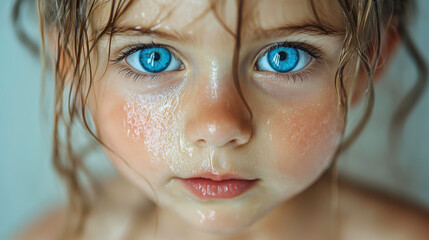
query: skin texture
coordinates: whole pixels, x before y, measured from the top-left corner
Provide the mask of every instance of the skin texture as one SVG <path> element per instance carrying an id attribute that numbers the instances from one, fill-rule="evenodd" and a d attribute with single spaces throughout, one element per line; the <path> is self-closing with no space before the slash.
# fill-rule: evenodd
<path id="1" fill-rule="evenodd" d="M 217 19 L 212 11 L 206 11 L 210 6 L 207 1 L 150 1 L 136 1 L 117 24 L 135 30 L 150 29 L 164 34 L 139 34 L 130 31 L 115 35 L 111 41 L 111 59 L 117 59 L 124 48 L 134 45 L 156 43 L 167 47 L 183 64 L 181 70 L 148 75 L 133 69 L 126 60 L 112 62 L 107 53 L 108 37 L 103 38 L 96 54 L 95 81 L 90 93 L 88 104 L 98 135 L 105 145 L 107 154 L 121 175 L 137 186 L 159 207 L 161 227 L 167 229 L 176 223 L 161 221 L 167 219 L 182 219 L 185 223 L 184 228 L 222 236 L 241 233 L 254 223 L 264 218 L 257 232 L 274 222 L 286 221 L 287 214 L 272 214 L 273 212 L 284 213 L 289 200 L 314 183 L 328 167 L 339 143 L 344 125 L 334 85 L 334 77 L 342 39 L 341 35 L 324 35 L 301 31 L 278 31 L 283 26 L 301 26 L 315 20 L 306 2 L 297 0 L 246 2 L 241 45 L 238 68 L 239 80 L 234 79 L 233 58 L 235 38 L 228 30 L 234 33 L 236 28 L 237 10 L 234 1 L 227 1 L 219 11 L 223 24 Z M 207 172 L 217 175 L 230 174 L 246 179 L 258 179 L 257 184 L 246 193 L 234 199 L 202 201 L 190 193 L 178 179 L 198 176 Z M 303 69 L 293 73 L 274 73 L 255 69 L 255 63 L 265 52 L 267 47 L 278 42 L 302 42 L 317 49 L 318 58 L 313 57 Z M 333 24 L 343 21 L 334 2 L 328 15 Z M 101 17 L 91 25 L 95 29 L 100 28 L 105 19 Z M 107 16 L 108 8 L 99 8 L 98 16 Z"/>
<path id="2" fill-rule="evenodd" d="M 112 163 L 126 180 L 120 179 L 104 185 L 89 216 L 82 239 L 104 239 L 285 239 L 330 240 L 335 239 L 330 231 L 332 220 L 330 185 L 324 172 L 331 162 L 344 126 L 333 81 L 342 39 L 341 34 L 323 35 L 289 28 L 304 25 L 311 25 L 315 20 L 306 0 L 259 1 L 245 0 L 240 54 L 237 68 L 239 79 L 234 79 L 233 58 L 236 23 L 236 6 L 233 0 L 216 7 L 219 19 L 209 10 L 209 1 L 159 1 L 139 0 L 123 15 L 117 24 L 136 30 L 161 31 L 166 34 L 137 35 L 135 31 L 115 35 L 110 46 L 107 37 L 102 40 L 92 59 L 95 81 L 89 93 L 88 105 L 98 134 Z M 428 216 L 409 206 L 361 189 L 340 181 L 338 213 L 338 239 L 352 240 L 359 239 L 428 239 Z M 192 195 L 177 179 L 196 176 L 206 172 L 217 174 L 232 174 L 247 179 L 258 179 L 257 184 L 249 191 L 235 199 L 202 201 Z M 285 42 L 304 42 L 317 50 L 319 58 L 314 58 L 301 70 L 293 74 L 278 74 L 256 70 L 255 63 L 272 43 Z M 124 60 L 113 62 L 126 47 L 153 42 L 166 46 L 183 64 L 180 70 L 154 75 L 133 75 L 129 72 L 138 73 Z M 54 239 L 65 223 L 66 208 L 52 211 L 16 239 Z M 334 1 L 317 1 L 320 15 L 334 29 L 342 32 L 342 14 Z M 107 4 L 95 9 L 90 28 L 95 30 L 103 26 L 110 10 Z M 382 47 L 382 56 L 389 60 L 398 40 L 398 34 L 389 30 Z M 366 85 L 365 81 L 359 81 L 353 93 L 353 102 L 358 102 Z M 111 46 L 111 56 L 105 50 Z M 56 45 L 53 37 L 50 46 Z"/>

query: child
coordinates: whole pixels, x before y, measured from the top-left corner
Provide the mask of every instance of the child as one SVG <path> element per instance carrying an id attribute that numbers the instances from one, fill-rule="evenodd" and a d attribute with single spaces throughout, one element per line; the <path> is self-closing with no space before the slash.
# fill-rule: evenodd
<path id="1" fill-rule="evenodd" d="M 66 1 L 38 0 L 43 42 L 53 61 L 56 93 L 53 161 L 56 169 L 68 188 L 69 207 L 54 212 L 24 234 L 23 238 L 36 239 L 341 239 L 428 239 L 428 217 L 347 184 L 341 189 L 339 203 L 335 175 L 335 159 L 360 132 L 369 116 L 373 101 L 373 81 L 378 80 L 401 38 L 421 64 L 405 29 L 410 0 L 343 0 L 191 1 L 108 0 L 102 1 Z M 83 151 L 71 142 L 72 126 L 79 120 L 103 148 L 114 166 L 125 180 L 116 180 L 100 185 L 95 184 L 80 155 Z M 344 135 L 349 108 L 366 98 L 367 104 L 364 118 L 348 139 Z M 417 86 L 397 114 L 404 117 L 421 94 L 424 87 Z M 425 81 L 424 74 L 419 84 Z"/>

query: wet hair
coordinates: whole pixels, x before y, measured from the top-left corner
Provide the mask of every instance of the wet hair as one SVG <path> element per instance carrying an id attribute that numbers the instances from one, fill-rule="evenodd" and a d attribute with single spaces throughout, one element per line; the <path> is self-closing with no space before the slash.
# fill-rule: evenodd
<path id="1" fill-rule="evenodd" d="M 37 0 L 37 6 L 41 31 L 42 46 L 41 51 L 25 34 L 20 26 L 20 10 L 24 2 L 28 2 L 32 0 L 16 0 L 12 15 L 18 36 L 35 54 L 40 54 L 45 62 L 45 38 L 49 37 L 51 43 L 55 43 L 55 55 L 53 61 L 53 67 L 55 90 L 53 146 L 52 159 L 56 171 L 66 184 L 69 202 L 67 220 L 61 239 L 73 239 L 84 231 L 85 221 L 91 209 L 91 193 L 82 178 L 92 179 L 84 161 L 86 149 L 72 145 L 73 126 L 80 123 L 85 127 L 95 140 L 111 151 L 98 137 L 92 129 L 87 117 L 86 104 L 89 92 L 94 81 L 91 56 L 95 51 L 102 36 L 108 34 L 111 40 L 115 33 L 117 20 L 127 11 L 133 0 Z M 356 138 L 362 130 L 370 117 L 374 103 L 373 77 L 380 54 L 382 38 L 388 27 L 394 27 L 408 52 L 416 64 L 419 74 L 416 83 L 399 105 L 392 121 L 392 131 L 396 133 L 422 95 L 426 84 L 427 72 L 425 63 L 411 38 L 407 28 L 415 3 L 411 0 L 337 0 L 343 14 L 344 24 L 344 36 L 336 74 L 333 82 L 339 97 L 339 105 L 344 117 L 344 122 L 347 122 L 349 98 L 345 82 L 348 68 L 358 68 L 366 73 L 368 85 L 365 111 L 361 120 L 348 138 L 344 138 L 337 151 L 337 155 L 346 149 Z M 237 0 L 237 29 L 231 30 L 224 24 L 220 13 L 225 1 L 213 1 L 206 13 L 212 11 L 221 24 L 235 37 L 236 41 L 233 64 L 238 65 L 243 17 L 244 0 Z M 100 6 L 110 10 L 107 20 L 99 31 L 91 31 L 91 22 Z M 328 34 L 330 29 L 320 11 L 319 1 L 309 0 L 316 20 Z M 233 68 L 235 81 L 238 85 L 237 68 Z M 361 78 L 354 81 L 363 81 Z"/>

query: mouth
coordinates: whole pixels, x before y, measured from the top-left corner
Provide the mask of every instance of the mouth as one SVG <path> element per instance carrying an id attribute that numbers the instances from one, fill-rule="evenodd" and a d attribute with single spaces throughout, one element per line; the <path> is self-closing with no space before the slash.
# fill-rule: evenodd
<path id="1" fill-rule="evenodd" d="M 258 180 L 254 179 L 251 180 L 229 175 L 216 175 L 209 173 L 208 173 L 192 178 L 180 179 L 188 190 L 201 200 L 218 199 L 230 199 L 235 198 L 241 195 L 253 187 Z"/>

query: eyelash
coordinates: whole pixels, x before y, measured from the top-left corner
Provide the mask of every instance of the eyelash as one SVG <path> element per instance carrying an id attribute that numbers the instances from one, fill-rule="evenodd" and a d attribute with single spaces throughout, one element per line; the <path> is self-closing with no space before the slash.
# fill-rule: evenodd
<path id="1" fill-rule="evenodd" d="M 311 61 L 315 60 L 317 62 L 321 62 L 323 59 L 322 51 L 318 48 L 311 45 L 304 41 L 302 42 L 280 42 L 271 44 L 266 47 L 258 54 L 253 63 L 254 70 L 262 72 L 258 67 L 256 63 L 263 56 L 268 52 L 278 47 L 286 47 L 295 48 L 303 51 L 309 54 L 311 58 L 310 63 L 301 70 L 294 72 L 283 73 L 277 72 L 270 72 L 269 74 L 278 78 L 283 79 L 287 81 L 293 81 L 294 84 L 299 79 L 301 83 L 308 79 L 308 74 L 312 72 L 313 68 Z"/>
<path id="2" fill-rule="evenodd" d="M 124 74 L 125 77 L 128 78 L 132 78 L 134 82 L 138 82 L 143 80 L 149 78 L 150 81 L 155 81 L 159 78 L 159 74 L 151 74 L 137 73 L 133 70 L 127 66 L 119 66 L 119 73 Z"/>
<path id="3" fill-rule="evenodd" d="M 320 60 L 322 59 L 322 52 L 317 48 L 303 41 L 304 42 L 282 42 L 271 44 L 264 48 L 257 56 L 255 60 L 257 61 L 259 58 L 269 51 L 278 47 L 286 47 L 295 48 L 303 51 L 309 54 L 313 59 Z"/>
<path id="4" fill-rule="evenodd" d="M 257 55 L 253 62 L 254 70 L 259 71 L 256 64 L 257 60 L 261 58 L 264 54 L 273 49 L 277 47 L 287 47 L 299 49 L 309 54 L 313 60 L 319 61 L 323 60 L 322 57 L 322 53 L 319 49 L 304 42 L 281 42 L 279 43 L 275 43 L 268 46 Z M 116 58 L 111 60 L 112 63 L 115 64 L 119 63 L 132 54 L 138 51 L 146 48 L 159 47 L 163 47 L 168 49 L 172 49 L 170 47 L 152 42 L 148 44 L 140 44 L 131 46 L 126 48 L 120 52 Z M 123 74 L 127 78 L 132 78 L 134 82 L 138 82 L 144 79 L 147 79 L 151 81 L 155 81 L 160 78 L 160 74 L 149 74 L 138 72 L 128 66 L 119 66 L 119 72 Z M 298 79 L 302 82 L 306 80 L 308 75 L 311 70 L 311 66 L 306 66 L 305 69 L 294 72 L 287 73 L 271 72 L 270 74 L 274 75 L 277 78 L 282 78 L 289 81 L 293 81 L 295 83 Z M 166 74 L 170 72 L 165 72 L 162 74 Z M 174 51 L 171 52 L 174 54 Z"/>
<path id="5" fill-rule="evenodd" d="M 176 55 L 175 51 L 171 51 L 171 47 L 156 43 L 152 41 L 147 44 L 139 44 L 127 47 L 118 53 L 117 57 L 111 60 L 112 64 L 116 64 L 122 61 L 137 51 L 142 50 L 148 48 L 160 47 L 164 48 L 169 49 L 172 55 Z M 119 73 L 123 74 L 127 78 L 132 78 L 134 82 L 139 82 L 143 80 L 155 81 L 163 77 L 159 74 L 149 74 L 145 73 L 135 70 L 127 64 L 127 65 L 118 65 Z M 164 72 L 163 75 L 170 73 L 168 72 Z M 181 67 L 183 69 L 183 63 Z"/>

